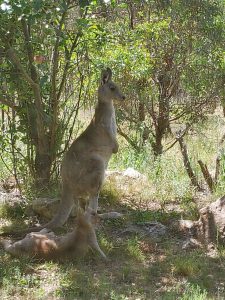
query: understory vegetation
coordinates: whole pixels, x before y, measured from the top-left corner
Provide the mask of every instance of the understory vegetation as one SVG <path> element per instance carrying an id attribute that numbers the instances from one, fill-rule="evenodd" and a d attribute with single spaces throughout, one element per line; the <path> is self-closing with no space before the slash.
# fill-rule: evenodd
<path id="1" fill-rule="evenodd" d="M 167 299 L 223 299 L 225 295 L 224 279 L 225 273 L 224 261 L 225 257 L 225 249 L 219 244 L 219 256 L 215 258 L 208 257 L 204 249 L 192 250 L 182 250 L 182 244 L 184 237 L 175 231 L 170 230 L 168 235 L 156 241 L 137 234 L 123 234 L 123 228 L 130 224 L 139 224 L 147 222 L 156 221 L 168 226 L 172 222 L 181 218 L 197 220 L 198 216 L 198 208 L 207 204 L 217 197 L 223 195 L 223 178 L 220 179 L 218 187 L 214 194 L 210 194 L 205 190 L 198 192 L 192 186 L 183 166 L 182 156 L 177 145 L 161 156 L 160 161 L 154 161 L 150 152 L 146 150 L 136 154 L 121 137 L 119 151 L 110 162 L 109 170 L 123 170 L 131 166 L 148 177 L 146 186 L 134 181 L 128 183 L 125 189 L 112 180 L 107 181 L 101 192 L 100 203 L 101 210 L 114 210 L 124 213 L 123 219 L 102 221 L 97 231 L 99 243 L 109 258 L 108 262 L 103 261 L 93 253 L 75 261 L 67 261 L 63 263 L 38 261 L 31 259 L 21 259 L 13 258 L 1 251 L 0 273 L 1 291 L 1 299 L 10 299 L 16 295 L 17 299 Z M 197 163 L 200 155 L 208 165 L 212 171 L 215 164 L 214 150 L 218 147 L 220 135 L 224 125 L 222 116 L 211 115 L 208 120 L 192 137 L 187 139 L 189 153 L 199 181 L 205 183 Z M 26 198 L 28 204 L 21 200 L 17 203 L 5 202 L 1 206 L 1 228 L 24 228 L 33 218 L 27 210 L 30 202 L 37 195 L 29 191 Z M 53 197 L 60 192 L 57 186 L 58 192 L 53 188 L 47 194 Z M 72 227 L 72 218 L 66 230 Z"/>
<path id="2" fill-rule="evenodd" d="M 86 127 L 93 115 L 101 70 L 107 67 L 112 68 L 113 78 L 126 96 L 124 103 L 115 103 L 118 132 L 119 151 L 111 157 L 108 170 L 121 172 L 131 167 L 139 172 L 140 178 L 117 179 L 114 175 L 107 177 L 100 194 L 99 211 L 117 211 L 123 213 L 123 218 L 112 220 L 102 220 L 97 228 L 98 241 L 108 258 L 106 262 L 90 251 L 87 256 L 73 261 L 58 262 L 24 258 L 13 258 L 0 249 L 0 299 L 67 299 L 109 299 L 113 300 L 140 299 L 190 300 L 225 299 L 225 246 L 217 242 L 218 254 L 212 258 L 202 246 L 195 249 L 184 249 L 185 236 L 174 227 L 174 222 L 182 219 L 199 220 L 199 209 L 224 195 L 225 177 L 225 52 L 224 48 L 225 32 L 225 0 L 126 1 L 120 0 L 73 1 L 69 0 L 46 1 L 0 0 L 0 233 L 10 229 L 24 228 L 31 224 L 45 223 L 45 217 L 36 215 L 32 209 L 32 203 L 37 197 L 55 198 L 60 197 L 60 166 L 62 159 L 72 142 Z M 144 234 L 128 231 L 134 225 L 140 226 L 155 221 L 166 227 L 166 233 L 163 237 L 151 238 Z M 72 216 L 62 231 L 66 232 L 72 228 L 74 221 Z"/>

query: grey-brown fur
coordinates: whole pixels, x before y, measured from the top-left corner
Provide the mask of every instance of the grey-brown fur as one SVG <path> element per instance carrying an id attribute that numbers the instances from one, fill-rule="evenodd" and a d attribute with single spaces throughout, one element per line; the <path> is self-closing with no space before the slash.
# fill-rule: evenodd
<path id="1" fill-rule="evenodd" d="M 58 212 L 54 218 L 48 223 L 40 227 L 34 227 L 27 230 L 1 234 L 4 235 L 20 235 L 28 232 L 41 230 L 43 228 L 53 229 L 62 226 L 67 220 L 74 205 L 77 207 L 79 206 L 83 208 L 90 207 L 96 212 L 98 207 L 98 198 L 99 192 L 104 180 L 105 172 L 110 158 L 112 154 L 118 152 L 118 145 L 116 137 L 116 125 L 115 112 L 113 100 L 123 101 L 125 98 L 116 84 L 112 80 L 112 71 L 108 68 L 102 72 L 101 79 L 101 83 L 98 89 L 98 102 L 96 107 L 94 116 L 90 123 L 84 132 L 74 141 L 64 157 L 61 168 L 62 186 L 62 197 Z"/>
<path id="2" fill-rule="evenodd" d="M 73 231 L 62 236 L 57 236 L 52 232 L 46 229 L 44 229 L 37 233 L 32 232 L 26 235 L 25 238 L 14 243 L 6 240 L 0 241 L 6 251 L 12 255 L 17 257 L 24 256 L 34 257 L 47 259 L 79 257 L 84 255 L 87 251 L 89 247 L 97 251 L 103 258 L 107 258 L 103 252 L 100 248 L 98 244 L 96 236 L 94 227 L 97 221 L 98 217 L 96 213 L 92 209 L 88 208 L 86 212 L 78 216 L 75 229 Z"/>
<path id="3" fill-rule="evenodd" d="M 59 227 L 65 223 L 74 205 L 79 205 L 84 209 L 88 206 L 92 208 L 96 213 L 98 206 L 98 197 L 100 189 L 104 180 L 105 172 L 110 158 L 112 154 L 118 152 L 118 144 L 116 138 L 116 126 L 115 111 L 113 103 L 113 100 L 117 100 L 121 101 L 125 99 L 124 95 L 120 91 L 117 85 L 112 80 L 112 71 L 108 68 L 102 72 L 101 83 L 98 89 L 98 102 L 96 107 L 94 116 L 90 123 L 84 132 L 74 141 L 64 157 L 61 168 L 62 186 L 62 198 L 58 213 L 45 227 L 50 228 Z"/>

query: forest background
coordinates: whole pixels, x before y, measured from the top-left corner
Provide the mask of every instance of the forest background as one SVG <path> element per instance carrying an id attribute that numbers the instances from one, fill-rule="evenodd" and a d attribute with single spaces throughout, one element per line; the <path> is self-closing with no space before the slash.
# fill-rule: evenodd
<path id="1" fill-rule="evenodd" d="M 12 177 L 20 192 L 30 203 L 37 196 L 58 195 L 60 188 L 60 164 L 63 156 L 72 142 L 87 125 L 93 115 L 101 70 L 109 66 L 113 71 L 113 78 L 126 96 L 126 102 L 116 105 L 120 150 L 110 161 L 109 170 L 124 170 L 130 166 L 148 177 L 148 188 L 144 186 L 139 197 L 129 194 L 136 208 L 133 212 L 138 221 L 153 219 L 164 221 L 171 217 L 166 210 L 167 205 L 172 205 L 175 216 L 175 207 L 180 206 L 177 215 L 197 220 L 198 208 L 224 194 L 225 174 L 225 156 L 224 152 L 225 128 L 225 0 L 140 0 L 133 1 L 75 0 L 41 1 L 8 0 L 0 2 L 0 150 L 0 178 L 4 187 Z M 205 253 L 190 254 L 187 273 L 177 271 L 175 283 L 171 283 L 171 290 L 159 291 L 160 297 L 177 297 L 183 293 L 183 286 L 179 281 L 180 275 L 192 278 L 186 292 L 203 298 L 223 295 L 223 288 L 204 279 L 197 283 L 193 278 L 199 277 L 200 267 L 189 268 L 198 258 L 203 259 Z M 143 263 L 142 250 L 136 247 L 143 244 L 131 238 L 126 244 L 138 261 Z M 111 286 L 110 299 L 137 299 L 123 286 L 118 294 Z M 122 201 L 115 186 L 109 186 L 103 191 L 102 198 Z M 141 209 L 137 202 L 142 206 L 151 203 L 159 203 L 160 209 L 156 212 Z M 140 291 L 140 299 L 148 299 L 156 289 L 154 283 L 148 291 Z M 18 266 L 19 278 L 24 281 L 24 264 Z M 102 243 L 110 251 L 114 248 L 103 235 Z M 99 291 L 101 299 L 109 299 L 105 288 Z M 2 217 L 10 216 L 2 204 Z M 122 278 L 126 278 L 130 272 L 125 266 Z M 155 277 L 161 277 L 163 271 L 158 267 Z M 182 257 L 173 270 L 186 262 Z M 73 298 L 79 291 L 81 283 L 72 292 Z M 13 272 L 9 264 L 8 273 L 1 274 L 4 278 Z M 24 215 L 24 205 L 16 213 Z M 208 263 L 207 270 L 213 267 Z M 13 212 L 14 219 L 19 217 Z M 69 292 L 62 289 L 62 294 Z M 89 273 L 86 279 L 91 280 Z M 80 279 L 84 274 L 80 271 Z"/>

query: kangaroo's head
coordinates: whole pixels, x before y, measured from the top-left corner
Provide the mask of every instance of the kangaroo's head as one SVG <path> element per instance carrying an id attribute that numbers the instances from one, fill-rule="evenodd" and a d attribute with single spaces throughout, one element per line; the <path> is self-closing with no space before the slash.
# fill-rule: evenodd
<path id="1" fill-rule="evenodd" d="M 101 83 L 99 87 L 98 92 L 99 99 L 103 102 L 108 102 L 114 100 L 122 101 L 125 100 L 125 96 L 123 94 L 120 90 L 118 86 L 112 81 L 112 72 L 110 68 L 106 68 L 108 69 L 102 71 L 101 79 Z"/>

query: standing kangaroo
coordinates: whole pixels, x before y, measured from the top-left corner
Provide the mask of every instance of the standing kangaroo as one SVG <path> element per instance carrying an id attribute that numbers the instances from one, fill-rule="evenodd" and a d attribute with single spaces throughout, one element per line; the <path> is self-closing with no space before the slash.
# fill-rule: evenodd
<path id="1" fill-rule="evenodd" d="M 97 213 L 99 192 L 103 182 L 107 165 L 112 153 L 117 153 L 118 149 L 118 144 L 116 138 L 116 125 L 115 112 L 113 100 L 124 100 L 125 96 L 121 92 L 116 84 L 112 80 L 112 71 L 108 68 L 102 72 L 101 83 L 98 89 L 98 102 L 96 107 L 94 116 L 87 128 L 72 144 L 64 157 L 61 168 L 62 184 L 62 200 L 57 214 L 45 227 L 53 229 L 64 224 L 68 218 L 73 206 L 79 204 L 84 210 L 87 205 Z"/>
<path id="2" fill-rule="evenodd" d="M 98 91 L 98 102 L 96 107 L 94 116 L 87 128 L 72 144 L 64 157 L 61 168 L 62 186 L 62 199 L 57 213 L 51 221 L 43 226 L 31 228 L 22 232 L 38 231 L 43 228 L 53 229 L 62 226 L 67 220 L 74 205 L 82 207 L 85 211 L 85 207 L 90 207 L 97 213 L 99 192 L 104 180 L 105 172 L 110 158 L 113 153 L 117 153 L 118 149 L 118 144 L 116 138 L 116 125 L 115 112 L 113 100 L 123 101 L 125 97 L 121 92 L 116 84 L 112 80 L 112 70 L 108 68 L 102 72 L 101 81 Z M 8 234 L 17 234 L 16 231 Z M 2 235 L 7 235 L 6 233 Z"/>

